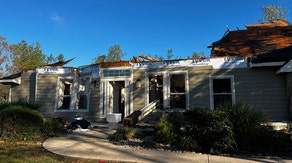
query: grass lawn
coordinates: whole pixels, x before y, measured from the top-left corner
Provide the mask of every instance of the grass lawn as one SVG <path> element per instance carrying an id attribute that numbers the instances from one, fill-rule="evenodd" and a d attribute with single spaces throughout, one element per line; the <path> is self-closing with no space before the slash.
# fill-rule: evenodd
<path id="1" fill-rule="evenodd" d="M 43 148 L 42 147 L 42 143 L 27 142 L 23 142 L 9 143 L 1 141 L 0 144 L 0 162 L 11 163 L 32 163 L 36 162 L 47 163 L 70 163 L 115 163 L 101 160 L 86 159 L 76 158 L 67 157 L 54 154 L 47 151 Z"/>

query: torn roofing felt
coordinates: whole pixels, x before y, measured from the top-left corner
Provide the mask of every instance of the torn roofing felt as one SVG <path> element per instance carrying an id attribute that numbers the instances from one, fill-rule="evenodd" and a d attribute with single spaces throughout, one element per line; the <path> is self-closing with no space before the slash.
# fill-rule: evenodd
<path id="1" fill-rule="evenodd" d="M 256 62 L 267 61 L 277 59 L 282 60 L 291 59 L 291 55 L 292 41 L 292 25 L 286 21 L 280 20 L 275 20 L 268 23 L 246 25 L 246 30 L 227 31 L 225 35 L 219 41 L 213 42 L 209 48 L 212 48 L 212 57 L 225 56 L 238 56 L 245 57 L 262 56 L 260 57 L 254 57 Z"/>

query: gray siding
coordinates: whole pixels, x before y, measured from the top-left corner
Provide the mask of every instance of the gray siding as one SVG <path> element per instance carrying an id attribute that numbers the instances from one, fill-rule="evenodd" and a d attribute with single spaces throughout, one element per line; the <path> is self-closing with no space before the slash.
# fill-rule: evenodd
<path id="1" fill-rule="evenodd" d="M 265 68 L 257 68 L 251 69 L 247 68 L 235 69 L 224 69 L 218 70 L 214 69 L 210 66 L 202 66 L 198 67 L 179 68 L 171 69 L 150 69 L 134 70 L 134 77 L 133 81 L 136 81 L 139 77 L 141 80 L 142 87 L 134 91 L 133 95 L 134 99 L 134 110 L 141 108 L 145 105 L 145 73 L 150 72 L 171 71 L 186 70 L 188 71 L 189 87 L 189 105 L 191 110 L 201 108 L 210 109 L 210 93 L 209 76 L 219 76 L 230 75 L 234 76 L 235 92 L 235 103 L 245 103 L 253 105 L 257 109 L 264 112 L 270 120 L 275 121 L 288 120 L 288 113 L 289 103 L 286 91 L 285 82 L 285 75 L 278 75 L 274 72 L 278 69 L 269 67 Z"/>
<path id="2" fill-rule="evenodd" d="M 31 102 L 35 102 L 35 87 L 36 79 L 35 75 L 36 75 L 35 71 L 31 71 L 33 70 L 29 71 L 23 71 L 21 75 L 21 83 L 20 85 L 16 85 L 16 84 L 11 86 L 11 101 L 25 100 Z"/>
<path id="3" fill-rule="evenodd" d="M 264 112 L 270 119 L 275 121 L 288 120 L 288 98 L 286 93 L 285 82 L 285 76 L 280 74 L 280 75 L 275 74 L 276 69 L 270 68 L 257 68 L 253 69 L 239 69 L 235 71 L 231 71 L 230 74 L 235 74 L 235 88 L 236 102 L 247 103 L 254 105 L 258 109 Z"/>

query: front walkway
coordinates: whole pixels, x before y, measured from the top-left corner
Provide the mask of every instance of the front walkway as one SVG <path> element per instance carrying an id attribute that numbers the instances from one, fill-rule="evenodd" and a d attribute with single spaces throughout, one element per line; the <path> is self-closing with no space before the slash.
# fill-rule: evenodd
<path id="1" fill-rule="evenodd" d="M 286 163 L 292 163 L 292 160 L 269 159 L 247 158 L 242 158 L 226 157 L 188 152 L 183 153 L 179 152 L 161 151 L 138 148 L 119 146 L 110 143 L 107 139 L 108 134 L 116 131 L 108 128 L 101 127 L 99 128 L 95 128 L 91 130 L 85 131 L 76 131 L 63 137 L 53 137 L 48 139 L 43 143 L 43 147 L 49 151 L 56 154 L 72 157 L 103 160 L 104 161 L 118 161 L 116 162 L 124 161 L 128 162 L 159 163 L 185 163 L 190 162 L 207 163 L 211 162 L 212 163 L 253 163 L 257 162 L 264 163 L 262 162 L 273 163 L 281 162 Z"/>

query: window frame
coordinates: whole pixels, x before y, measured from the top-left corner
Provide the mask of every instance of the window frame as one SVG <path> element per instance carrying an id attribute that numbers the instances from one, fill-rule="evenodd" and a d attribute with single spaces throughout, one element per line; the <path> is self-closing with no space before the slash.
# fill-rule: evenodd
<path id="1" fill-rule="evenodd" d="M 232 104 L 235 104 L 235 90 L 234 75 L 225 75 L 221 76 L 209 76 L 209 80 L 210 94 L 210 109 L 213 110 L 214 110 L 214 95 L 231 95 L 231 98 Z M 216 79 L 230 79 L 231 92 L 218 93 L 214 93 L 213 86 L 213 80 Z"/>
<path id="2" fill-rule="evenodd" d="M 76 92 L 77 96 L 76 105 L 75 103 L 76 107 L 75 110 L 82 111 L 87 110 L 89 109 L 90 95 L 90 76 L 83 76 L 78 79 L 78 85 L 76 90 L 77 90 Z M 85 95 L 86 97 L 86 107 L 84 108 L 79 108 L 80 95 Z M 80 89 L 81 81 L 84 80 L 85 78 L 85 89 L 84 91 L 80 91 Z"/>
<path id="3" fill-rule="evenodd" d="M 91 80 L 89 76 L 86 76 L 79 78 L 76 76 L 59 76 L 57 79 L 57 84 L 55 101 L 54 112 L 88 112 L 89 110 L 89 101 L 90 87 L 90 80 Z M 58 108 L 59 102 L 59 97 L 61 97 L 59 91 L 60 93 L 60 82 L 62 82 L 62 80 L 71 80 L 73 81 L 71 91 L 72 91 L 70 95 L 62 95 L 65 97 L 71 96 L 69 109 L 60 109 Z M 84 109 L 78 109 L 77 105 L 78 103 L 78 98 L 80 79 L 82 79 L 83 78 L 88 78 L 89 82 L 88 86 L 88 90 L 87 107 Z"/>

